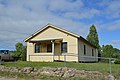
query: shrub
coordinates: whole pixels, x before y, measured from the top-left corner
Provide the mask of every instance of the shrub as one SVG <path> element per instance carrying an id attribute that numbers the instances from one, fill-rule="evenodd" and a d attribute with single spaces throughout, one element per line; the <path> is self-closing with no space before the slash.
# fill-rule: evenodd
<path id="1" fill-rule="evenodd" d="M 116 64 L 120 64 L 120 59 L 116 59 L 114 63 Z"/>
<path id="2" fill-rule="evenodd" d="M 20 58 L 20 54 L 16 53 L 10 55 L 14 58 L 15 61 L 20 60 L 21 56 Z"/>

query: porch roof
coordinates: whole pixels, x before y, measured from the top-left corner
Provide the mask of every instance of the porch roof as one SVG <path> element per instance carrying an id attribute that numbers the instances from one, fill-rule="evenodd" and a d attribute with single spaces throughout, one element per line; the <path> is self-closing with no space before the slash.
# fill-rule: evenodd
<path id="1" fill-rule="evenodd" d="M 39 40 L 30 40 L 29 42 L 33 43 L 40 42 L 45 42 L 58 41 L 62 41 L 64 39 L 60 38 L 58 39 L 51 39 Z"/>

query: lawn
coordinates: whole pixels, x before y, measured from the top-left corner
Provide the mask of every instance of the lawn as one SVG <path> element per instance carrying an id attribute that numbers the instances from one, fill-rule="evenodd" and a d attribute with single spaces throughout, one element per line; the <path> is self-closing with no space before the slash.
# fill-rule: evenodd
<path id="1" fill-rule="evenodd" d="M 68 63 L 60 62 L 26 62 L 21 61 L 17 62 L 4 62 L 3 65 L 9 67 L 37 67 L 35 68 L 49 67 L 55 68 L 56 67 L 64 67 L 65 66 L 71 68 L 75 68 L 79 70 L 83 70 L 94 71 L 99 71 L 103 73 L 109 73 L 109 64 L 107 63 L 80 63 L 66 62 Z M 120 79 L 120 64 L 112 64 L 112 74 L 116 77 Z"/>

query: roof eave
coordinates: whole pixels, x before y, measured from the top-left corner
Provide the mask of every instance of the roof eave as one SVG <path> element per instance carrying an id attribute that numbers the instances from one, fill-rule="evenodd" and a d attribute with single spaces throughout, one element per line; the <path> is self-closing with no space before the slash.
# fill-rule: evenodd
<path id="1" fill-rule="evenodd" d="M 80 39 L 84 41 L 90 45 L 96 48 L 98 47 L 94 45 L 81 36 L 80 35 Z"/>
<path id="2" fill-rule="evenodd" d="M 23 41 L 26 42 L 27 42 L 32 38 L 38 34 L 42 31 L 49 27 L 51 27 L 64 32 L 69 34 L 75 37 L 79 38 L 80 36 L 77 35 L 73 33 L 63 29 L 57 27 L 51 24 L 47 24 L 46 26 L 41 29 L 40 29 L 27 38 Z"/>

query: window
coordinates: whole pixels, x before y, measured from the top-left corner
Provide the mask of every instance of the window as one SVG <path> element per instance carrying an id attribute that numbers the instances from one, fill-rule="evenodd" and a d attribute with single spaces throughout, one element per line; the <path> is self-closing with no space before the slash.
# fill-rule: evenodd
<path id="1" fill-rule="evenodd" d="M 40 44 L 35 44 L 35 53 L 40 53 Z"/>
<path id="2" fill-rule="evenodd" d="M 52 44 L 47 44 L 47 52 L 52 52 Z"/>
<path id="3" fill-rule="evenodd" d="M 67 53 L 67 42 L 63 42 L 62 44 L 61 42 L 61 52 L 63 53 Z"/>
<path id="4" fill-rule="evenodd" d="M 94 50 L 92 48 L 92 56 L 94 56 Z"/>
<path id="5" fill-rule="evenodd" d="M 86 45 L 84 45 L 84 55 L 86 55 Z"/>

